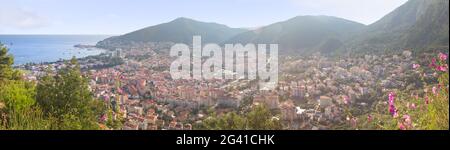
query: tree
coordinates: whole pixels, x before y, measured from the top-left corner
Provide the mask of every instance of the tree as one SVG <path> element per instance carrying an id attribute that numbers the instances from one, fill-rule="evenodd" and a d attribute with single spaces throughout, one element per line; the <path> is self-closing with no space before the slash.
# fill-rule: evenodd
<path id="1" fill-rule="evenodd" d="M 37 86 L 33 83 L 21 79 L 21 72 L 13 68 L 13 57 L 7 53 L 9 50 L 0 44 L 0 129 L 92 129 L 99 129 L 97 118 L 102 114 L 106 112 L 106 108 L 103 102 L 94 100 L 91 93 L 88 89 L 88 84 L 87 79 L 82 76 L 79 64 L 74 57 L 70 62 L 66 62 L 66 67 L 56 72 L 47 71 L 47 75 L 40 79 Z"/>
<path id="2" fill-rule="evenodd" d="M 70 62 L 65 63 L 66 66 L 55 74 L 51 71 L 47 71 L 47 75 L 41 78 L 37 87 L 37 92 L 36 99 L 38 103 L 42 108 L 42 109 L 48 116 L 51 115 L 56 117 L 56 127 L 63 129 L 98 129 L 97 120 L 105 108 L 93 99 L 91 92 L 88 89 L 88 84 L 87 79 L 82 76 L 79 65 L 76 59 L 72 58 Z"/>
<path id="3" fill-rule="evenodd" d="M 29 82 L 23 81 L 17 80 L 19 81 L 12 80 L 10 81 L 3 81 L 3 83 L 0 87 L 0 98 L 8 110 L 20 110 L 33 106 L 35 103 L 35 89 L 33 84 Z"/>
<path id="4" fill-rule="evenodd" d="M 43 113 L 40 109 L 39 106 L 35 105 L 35 90 L 34 85 L 30 82 L 24 81 L 20 79 L 20 71 L 16 70 L 12 67 L 13 63 L 13 57 L 7 54 L 8 51 L 7 48 L 0 44 L 0 129 L 26 130 L 35 129 L 49 129 L 49 121 L 43 117 Z"/>
<path id="5" fill-rule="evenodd" d="M 121 129 L 123 126 L 122 121 L 123 119 L 120 114 L 119 116 L 120 113 L 116 113 L 111 109 L 109 109 L 108 108 L 106 116 L 107 114 L 106 126 L 111 129 Z"/>
<path id="6" fill-rule="evenodd" d="M 248 128 L 252 130 L 278 130 L 282 129 L 281 123 L 278 119 L 278 118 L 273 117 L 273 116 L 269 109 L 264 105 L 257 105 L 247 114 Z"/>
<path id="7" fill-rule="evenodd" d="M 231 113 L 224 114 L 223 116 L 219 117 L 216 116 L 212 117 L 205 119 L 203 125 L 204 125 L 203 129 L 204 128 L 211 130 L 242 130 L 246 129 L 245 124 L 245 119 L 234 112 L 229 112 Z"/>
<path id="8" fill-rule="evenodd" d="M 205 119 L 200 126 L 201 129 L 216 130 L 278 130 L 282 129 L 281 123 L 278 119 L 274 118 L 272 114 L 265 105 L 258 105 L 253 107 L 249 113 L 242 115 L 237 114 L 234 112 L 230 112 L 225 114 L 221 116 L 218 116 L 214 113 L 211 114 L 209 118 Z"/>
<path id="9" fill-rule="evenodd" d="M 19 72 L 14 70 L 12 67 L 14 60 L 13 56 L 9 55 L 8 53 L 8 49 L 5 47 L 0 43 L 0 81 L 5 80 L 9 80 L 18 79 L 19 75 Z"/>
<path id="10" fill-rule="evenodd" d="M 34 87 L 31 83 L 20 80 L 20 72 L 12 68 L 14 57 L 8 54 L 8 49 L 0 43 L 0 101 L 1 105 L 5 106 L 8 111 L 25 108 L 25 107 L 29 107 L 34 104 Z"/>
<path id="11" fill-rule="evenodd" d="M 34 99 L 34 87 L 31 83 L 20 80 L 20 72 L 16 70 L 12 67 L 14 61 L 13 56 L 8 54 L 8 49 L 0 43 L 0 102 L 4 104 L 8 110 L 23 109 L 21 108 L 29 107 L 34 104 L 35 100 Z"/>
<path id="12" fill-rule="evenodd" d="M 8 50 L 4 46 L 0 44 L 0 80 L 10 79 L 12 74 L 12 69 L 11 67 L 13 63 L 13 57 L 7 54 Z"/>

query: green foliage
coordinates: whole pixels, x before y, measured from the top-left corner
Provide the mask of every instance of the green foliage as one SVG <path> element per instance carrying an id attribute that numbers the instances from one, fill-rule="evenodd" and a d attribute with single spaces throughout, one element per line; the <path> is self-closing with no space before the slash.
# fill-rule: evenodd
<path id="1" fill-rule="evenodd" d="M 20 72 L 16 70 L 15 71 L 12 67 L 14 60 L 13 56 L 9 55 L 8 53 L 8 49 L 5 47 L 0 43 L 0 81 L 9 80 L 17 80 L 20 76 Z"/>
<path id="2" fill-rule="evenodd" d="M 258 105 L 253 107 L 249 113 L 245 115 L 240 115 L 233 112 L 227 113 L 221 116 L 218 116 L 213 112 L 210 117 L 204 120 L 200 127 L 201 129 L 216 130 L 279 130 L 283 128 L 280 121 L 274 118 L 272 114 L 266 106 L 262 105 Z"/>
<path id="3" fill-rule="evenodd" d="M 12 56 L 7 54 L 8 52 L 7 48 L 0 44 L 0 80 L 11 79 L 13 70 L 12 71 L 11 65 L 12 67 L 13 61 L 14 61 Z"/>
<path id="4" fill-rule="evenodd" d="M 90 91 L 88 89 L 88 84 L 87 79 L 83 77 L 80 71 L 80 67 L 75 58 L 73 58 L 70 62 L 66 62 L 66 67 L 58 71 L 54 76 L 52 72 L 47 72 L 47 75 L 42 78 L 36 88 L 37 91 L 36 100 L 46 114 L 51 114 L 56 117 L 56 125 L 62 129 L 98 129 L 97 119 L 101 114 L 104 106 L 95 103 Z"/>
<path id="5" fill-rule="evenodd" d="M 7 109 L 12 111 L 15 110 L 19 110 L 31 106 L 35 103 L 34 98 L 35 93 L 34 91 L 34 87 L 31 83 L 20 80 L 20 71 L 16 70 L 12 68 L 13 62 L 14 60 L 12 56 L 8 54 L 7 48 L 0 44 L 0 101 Z"/>
<path id="6" fill-rule="evenodd" d="M 33 84 L 29 82 L 24 81 L 20 79 L 20 72 L 12 68 L 13 62 L 13 58 L 10 54 L 9 56 L 7 48 L 0 44 L 0 129 L 24 130 L 39 129 L 49 129 L 49 123 L 43 116 L 43 114 L 39 107 L 35 105 L 35 89 Z"/>
<path id="7" fill-rule="evenodd" d="M 438 74 L 438 83 L 425 86 L 423 90 L 416 90 L 413 94 L 409 94 L 405 91 L 395 91 L 395 101 L 394 105 L 397 111 L 397 114 L 390 114 L 388 104 L 384 103 L 379 103 L 374 107 L 374 111 L 370 113 L 372 119 L 369 122 L 367 115 L 359 116 L 359 121 L 357 127 L 352 128 L 365 129 L 399 130 L 397 129 L 408 130 L 449 130 L 449 81 L 449 74 L 448 70 L 443 71 L 435 68 L 431 68 Z M 440 60 L 435 66 L 445 66 L 449 64 L 445 61 Z M 424 70 L 418 69 L 420 73 Z M 423 93 L 420 91 L 426 91 Z"/>
<path id="8" fill-rule="evenodd" d="M 267 130 L 282 129 L 281 124 L 276 118 L 273 118 L 273 116 L 269 109 L 264 105 L 258 105 L 254 108 L 247 114 L 248 128 L 252 130 Z"/>
<path id="9" fill-rule="evenodd" d="M 45 118 L 43 112 L 38 108 L 40 107 L 33 106 L 31 107 L 26 107 L 22 109 L 14 110 L 10 110 L 6 112 L 2 112 L 0 109 L 0 115 L 1 113 L 0 120 L 0 129 L 13 130 L 46 130 L 51 129 L 51 122 L 50 120 Z"/>
<path id="10" fill-rule="evenodd" d="M 429 100 L 430 98 L 430 103 L 428 106 L 428 112 L 422 115 L 424 115 L 425 116 L 420 116 L 425 120 L 422 125 L 424 128 L 422 129 L 441 130 L 448 130 L 449 128 L 449 97 L 448 92 L 449 94 L 448 87 L 443 86 L 440 90 L 439 90 L 437 94 L 428 94 Z M 448 85 L 449 74 L 445 72 L 439 79 L 441 85 Z"/>
<path id="11" fill-rule="evenodd" d="M 211 130 L 241 130 L 246 129 L 245 127 L 245 123 L 244 118 L 238 115 L 234 112 L 231 112 L 224 115 L 220 117 L 215 116 L 215 114 L 212 114 L 216 117 L 212 117 L 205 119 L 203 123 L 204 127 L 205 128 Z"/>
<path id="12" fill-rule="evenodd" d="M 107 112 L 107 117 L 106 126 L 111 129 L 121 129 L 123 126 L 123 122 L 122 124 L 123 118 L 120 116 L 122 115 L 115 115 L 115 113 L 111 110 L 113 109 L 109 109 Z M 114 117 L 115 116 L 117 117 Z"/>
<path id="13" fill-rule="evenodd" d="M 16 81 L 12 80 L 10 81 L 4 81 L 0 87 L 0 101 L 4 102 L 5 105 L 8 110 L 20 110 L 33 106 L 35 103 L 34 96 L 35 98 L 35 92 L 34 85 L 31 83 L 23 81 Z"/>
<path id="14" fill-rule="evenodd" d="M 16 129 L 25 130 L 48 129 L 68 129 L 72 130 L 91 129 L 100 129 L 96 119 L 107 110 L 101 101 L 94 100 L 88 88 L 88 84 L 87 79 L 83 77 L 80 71 L 80 67 L 75 58 L 66 63 L 66 67 L 60 70 L 56 73 L 48 71 L 46 76 L 42 77 L 36 87 L 34 83 L 25 81 L 21 79 L 21 72 L 12 68 L 13 61 L 13 57 L 7 54 L 8 50 L 0 44 L 0 124 L 0 129 Z"/>

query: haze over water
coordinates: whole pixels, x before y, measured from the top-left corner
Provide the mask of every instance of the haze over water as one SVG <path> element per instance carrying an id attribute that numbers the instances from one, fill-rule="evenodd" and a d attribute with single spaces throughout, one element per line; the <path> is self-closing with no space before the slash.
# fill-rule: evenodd
<path id="1" fill-rule="evenodd" d="M 103 52 L 104 50 L 95 48 L 83 49 L 74 47 L 74 45 L 80 44 L 85 45 L 94 45 L 98 42 L 110 36 L 103 35 L 0 35 L 0 42 L 5 45 L 9 48 L 9 54 L 13 55 L 15 59 L 14 61 L 14 65 L 19 65 L 27 63 L 31 63 L 52 62 L 57 61 L 61 59 L 69 59 L 74 56 L 78 58 L 94 55 L 97 55 Z"/>

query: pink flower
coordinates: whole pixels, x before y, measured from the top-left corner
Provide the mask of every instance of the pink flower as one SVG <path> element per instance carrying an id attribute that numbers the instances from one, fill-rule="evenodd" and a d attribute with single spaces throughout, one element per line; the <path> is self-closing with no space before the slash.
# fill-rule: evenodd
<path id="1" fill-rule="evenodd" d="M 432 93 L 436 95 L 437 93 L 437 87 L 433 86 L 432 89 Z"/>
<path id="2" fill-rule="evenodd" d="M 104 122 L 105 120 L 106 122 L 107 118 L 105 114 L 104 114 L 100 117 L 100 121 Z"/>
<path id="3" fill-rule="evenodd" d="M 445 61 L 448 57 L 447 55 L 443 53 L 439 53 L 439 58 L 441 61 Z"/>
<path id="4" fill-rule="evenodd" d="M 399 129 L 402 130 L 406 130 L 406 127 L 402 124 L 404 123 L 399 123 Z"/>
<path id="5" fill-rule="evenodd" d="M 389 111 L 391 115 L 395 117 L 397 113 L 397 110 L 394 105 L 390 105 L 389 107 Z"/>
<path id="6" fill-rule="evenodd" d="M 411 125 L 412 121 L 411 123 L 411 117 L 408 115 L 403 115 L 403 118 L 402 118 L 406 124 L 407 125 Z"/>
<path id="7" fill-rule="evenodd" d="M 410 109 L 416 109 L 417 108 L 415 104 L 413 102 L 410 107 Z"/>
<path id="8" fill-rule="evenodd" d="M 369 114 L 367 119 L 369 123 L 372 121 L 372 116 Z"/>
<path id="9" fill-rule="evenodd" d="M 436 59 L 434 58 L 433 57 L 430 65 L 429 64 L 430 68 L 435 68 L 437 66 L 436 63 Z"/>
<path id="10" fill-rule="evenodd" d="M 397 118 L 399 115 L 396 110 L 395 113 L 394 112 L 393 118 Z"/>
<path id="11" fill-rule="evenodd" d="M 412 128 L 412 121 L 410 116 L 406 114 L 407 115 L 403 115 L 402 119 L 402 123 L 401 121 L 400 124 L 399 128 L 403 130 L 407 129 Z"/>
<path id="12" fill-rule="evenodd" d="M 395 93 L 391 92 L 390 92 L 388 96 L 389 100 L 389 103 L 390 105 L 394 103 L 395 95 Z"/>
<path id="13" fill-rule="evenodd" d="M 429 99 L 427 95 L 425 98 L 425 104 L 429 104 Z"/>
<path id="14" fill-rule="evenodd" d="M 395 117 L 397 113 L 397 110 L 395 106 L 394 107 L 395 93 L 391 92 L 388 94 L 389 102 L 389 110 L 390 114 L 394 116 Z"/>
<path id="15" fill-rule="evenodd" d="M 413 64 L 413 69 L 417 69 L 420 68 L 420 64 Z"/>
<path id="16" fill-rule="evenodd" d="M 349 104 L 349 100 L 348 96 L 343 96 L 343 100 L 344 104 Z"/>
<path id="17" fill-rule="evenodd" d="M 437 68 L 435 69 L 439 71 L 446 72 L 448 69 L 448 67 L 446 63 L 445 65 L 435 67 Z"/>

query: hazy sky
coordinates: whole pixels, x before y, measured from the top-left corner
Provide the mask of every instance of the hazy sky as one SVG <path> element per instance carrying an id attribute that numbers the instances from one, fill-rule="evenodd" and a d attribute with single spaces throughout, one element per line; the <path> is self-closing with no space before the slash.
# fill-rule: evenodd
<path id="1" fill-rule="evenodd" d="M 0 0 L 0 34 L 122 34 L 145 27 L 171 21 L 172 20 L 179 17 L 186 17 L 195 19 L 200 21 L 215 22 L 227 25 L 231 27 L 257 27 L 288 19 L 300 15 L 326 15 L 339 17 L 359 22 L 365 24 L 369 24 L 374 22 L 404 3 L 408 0 Z"/>

